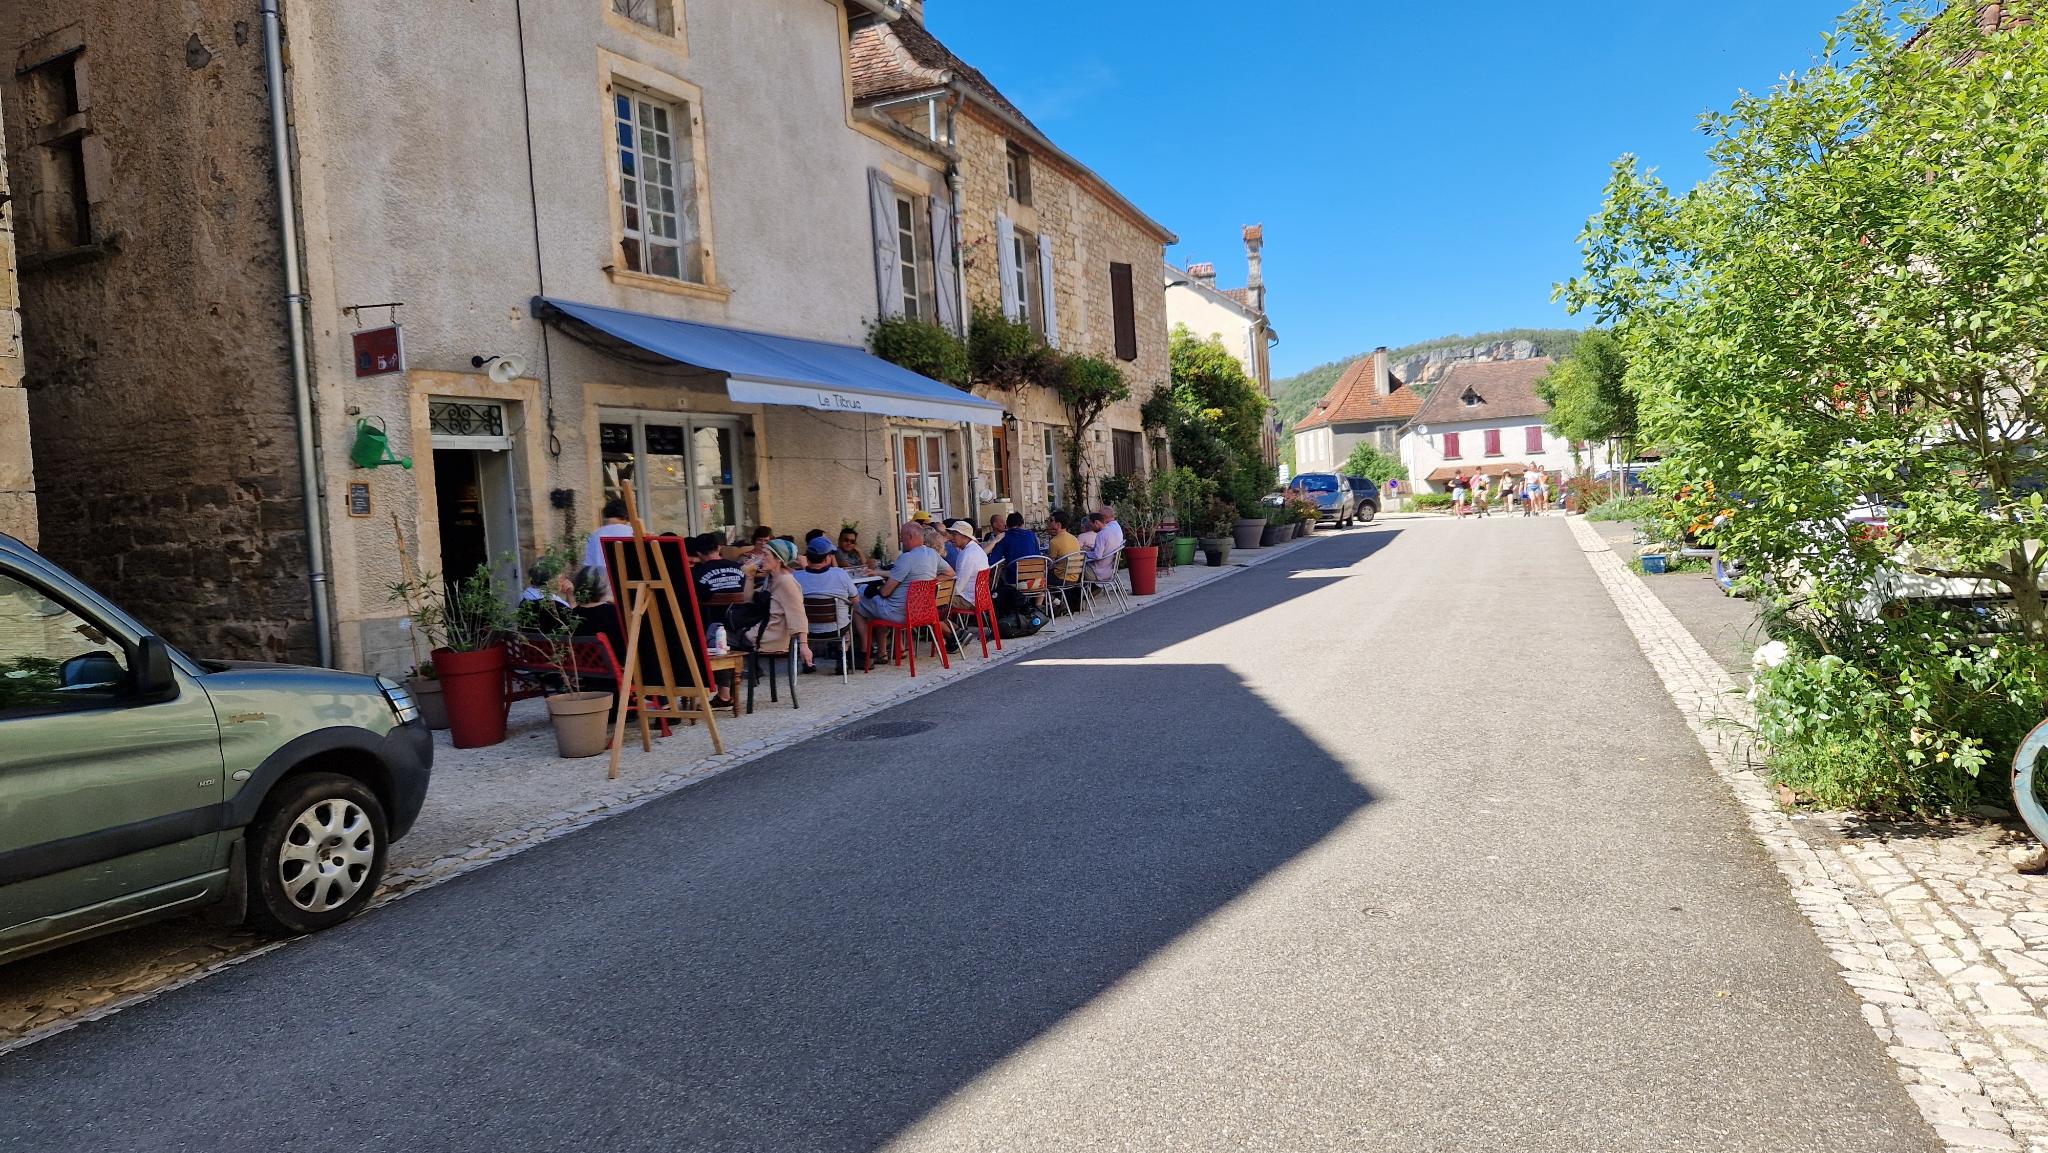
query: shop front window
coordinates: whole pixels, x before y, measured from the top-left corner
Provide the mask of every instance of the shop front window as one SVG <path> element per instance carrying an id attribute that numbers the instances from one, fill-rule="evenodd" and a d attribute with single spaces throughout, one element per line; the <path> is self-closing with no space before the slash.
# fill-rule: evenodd
<path id="1" fill-rule="evenodd" d="M 739 427 L 735 420 L 660 414 L 615 414 L 600 424 L 605 500 L 621 499 L 625 483 L 633 483 L 642 521 L 651 532 L 693 535 L 716 530 L 731 539 L 741 531 L 746 511 L 738 457 Z"/>

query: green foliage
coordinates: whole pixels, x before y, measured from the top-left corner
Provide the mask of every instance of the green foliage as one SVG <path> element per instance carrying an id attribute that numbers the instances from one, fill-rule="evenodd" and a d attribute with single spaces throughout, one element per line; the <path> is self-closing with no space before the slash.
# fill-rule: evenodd
<path id="1" fill-rule="evenodd" d="M 935 323 L 904 317 L 880 319 L 869 330 L 869 347 L 877 357 L 932 379 L 963 388 L 970 383 L 969 346 L 950 330 Z"/>
<path id="2" fill-rule="evenodd" d="M 1578 329 L 1512 328 L 1467 336 L 1451 335 L 1390 350 L 1389 360 L 1397 363 L 1410 357 L 1444 349 L 1467 347 L 1516 340 L 1529 340 L 1542 356 L 1563 356 L 1581 333 Z M 1324 364 L 1273 383 L 1274 410 L 1288 430 L 1305 417 L 1316 401 L 1323 397 L 1349 367 L 1367 353 Z M 1418 389 L 1426 395 L 1427 388 Z"/>
<path id="3" fill-rule="evenodd" d="M 1973 626 L 1947 611 L 1923 610 L 1903 619 L 1866 625 L 1845 652 L 1823 652 L 1811 633 L 1787 633 L 1787 656 L 1777 667 L 1759 667 L 1754 690 L 1759 738 L 1769 751 L 1776 779 L 1829 805 L 1887 813 L 1957 812 L 2000 794 L 2005 785 L 2003 769 L 2048 702 L 2048 652 L 2007 641 L 1989 645 L 1957 638 Z"/>
<path id="4" fill-rule="evenodd" d="M 1217 496 L 1217 487 L 1214 481 L 1204 478 L 1185 466 L 1176 467 L 1159 475 L 1155 482 L 1164 486 L 1167 502 L 1178 518 L 1184 531 L 1193 529 L 1201 516 L 1205 515 Z"/>
<path id="5" fill-rule="evenodd" d="M 1069 418 L 1066 458 L 1069 465 L 1072 494 L 1086 494 L 1086 454 L 1084 450 L 1088 432 L 1108 407 L 1128 399 L 1132 393 L 1121 369 L 1114 363 L 1094 356 L 1072 356 L 1063 358 L 1054 389 Z"/>
<path id="6" fill-rule="evenodd" d="M 1602 442 L 1616 439 L 1623 443 L 1625 460 L 1633 455 L 1626 447 L 1633 442 L 1637 424 L 1637 401 L 1624 386 L 1627 362 L 1620 343 L 1613 334 L 1596 328 L 1581 335 L 1567 358 L 1553 367 L 1536 386 L 1539 395 L 1553 407 L 1546 423 L 1561 436 L 1572 442 Z"/>
<path id="7" fill-rule="evenodd" d="M 1057 384 L 1059 355 L 1048 348 L 1027 323 L 1009 319 L 999 310 L 978 304 L 973 311 L 968 343 L 969 372 L 973 382 L 1012 391 L 1029 384 Z"/>
<path id="8" fill-rule="evenodd" d="M 1453 499 L 1450 493 L 1416 492 L 1409 495 L 1410 507 L 1419 510 L 1429 510 L 1448 509 L 1452 507 Z"/>
<path id="9" fill-rule="evenodd" d="M 1261 501 L 1274 485 L 1274 470 L 1264 465 L 1262 451 L 1266 401 L 1238 361 L 1217 340 L 1196 338 L 1183 326 L 1176 326 L 1170 344 L 1173 404 L 1167 427 L 1176 462 L 1217 483 L 1220 493 L 1248 517 L 1264 517 Z"/>
<path id="10" fill-rule="evenodd" d="M 1362 443 L 1356 446 L 1339 470 L 1342 475 L 1365 477 L 1383 486 L 1390 479 L 1408 480 L 1407 468 L 1401 462 L 1369 443 Z"/>
<path id="11" fill-rule="evenodd" d="M 515 620 L 489 564 L 480 564 L 475 572 L 449 586 L 444 598 L 443 627 L 446 647 L 455 652 L 478 652 L 499 641 Z"/>
<path id="12" fill-rule="evenodd" d="M 1661 498 L 1649 495 L 1642 495 L 1607 500 L 1589 508 L 1586 519 L 1594 521 L 1650 521 L 1658 517 L 1669 502 Z"/>
<path id="13" fill-rule="evenodd" d="M 1585 275 L 1559 289 L 1567 303 L 1616 321 L 1645 435 L 1665 450 L 1667 480 L 1717 484 L 1737 513 L 1705 536 L 1780 588 L 1804 585 L 1819 605 L 1855 600 L 1882 570 L 1905 562 L 1932 576 L 1987 578 L 2010 589 L 2029 640 L 2048 642 L 2048 614 L 2038 587 L 2048 552 L 2026 544 L 2044 534 L 2033 434 L 2048 418 L 2035 378 L 2048 338 L 2048 236 L 2041 171 L 2048 166 L 2048 24 L 1981 34 L 1963 4 L 1932 20 L 1915 46 L 1901 42 L 1888 5 L 1868 0 L 1844 19 L 1815 67 L 1704 121 L 1715 171 L 1700 187 L 1676 194 L 1626 156 L 1615 167 L 1603 208 L 1584 232 Z M 1844 515 L 1872 498 L 1901 508 L 1891 522 L 1914 552 L 1851 532 Z"/>

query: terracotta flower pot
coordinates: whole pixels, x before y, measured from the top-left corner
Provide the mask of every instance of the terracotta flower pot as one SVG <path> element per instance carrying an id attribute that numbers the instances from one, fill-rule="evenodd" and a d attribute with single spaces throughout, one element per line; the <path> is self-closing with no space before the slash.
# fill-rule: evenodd
<path id="1" fill-rule="evenodd" d="M 1156 594 L 1157 565 L 1159 552 L 1158 546 L 1128 547 L 1125 553 L 1128 569 L 1131 593 L 1135 596 L 1147 596 Z"/>
<path id="2" fill-rule="evenodd" d="M 430 730 L 440 731 L 449 729 L 449 719 L 439 679 L 428 677 L 413 677 L 407 681 L 407 687 L 419 707 L 423 721 Z"/>
<path id="3" fill-rule="evenodd" d="M 1264 517 L 1255 519 L 1240 519 L 1235 522 L 1233 534 L 1235 546 L 1240 549 L 1252 549 L 1260 547 L 1266 524 Z"/>
<path id="4" fill-rule="evenodd" d="M 507 654 L 503 645 L 494 645 L 477 652 L 460 652 L 444 649 L 434 650 L 433 658 L 448 716 L 453 744 L 458 748 L 474 748 L 495 745 L 504 739 L 506 718 L 505 677 Z"/>
<path id="5" fill-rule="evenodd" d="M 547 697 L 546 701 L 553 725 L 559 756 L 574 759 L 595 756 L 605 751 L 608 745 L 609 714 L 613 698 L 611 693 L 580 692 L 555 694 Z"/>

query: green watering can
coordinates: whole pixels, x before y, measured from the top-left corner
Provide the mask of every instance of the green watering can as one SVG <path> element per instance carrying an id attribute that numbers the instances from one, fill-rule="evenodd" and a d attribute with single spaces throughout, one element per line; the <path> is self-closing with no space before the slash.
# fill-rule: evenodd
<path id="1" fill-rule="evenodd" d="M 355 440 L 350 454 L 352 462 L 358 468 L 373 469 L 384 465 L 397 464 L 408 470 L 414 466 L 411 457 L 400 458 L 392 454 L 388 434 L 382 425 L 381 419 L 373 417 L 358 420 Z M 376 425 L 371 425 L 370 420 L 378 420 Z"/>

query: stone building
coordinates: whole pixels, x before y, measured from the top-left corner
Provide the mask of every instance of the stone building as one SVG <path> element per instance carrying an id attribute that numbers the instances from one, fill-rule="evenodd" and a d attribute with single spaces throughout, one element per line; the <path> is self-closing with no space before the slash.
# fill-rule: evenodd
<path id="1" fill-rule="evenodd" d="M 1063 351 L 1100 357 L 1120 366 L 1131 387 L 1132 399 L 1111 407 L 1078 446 L 1073 443 L 1065 410 L 1051 391 L 1033 385 L 1011 393 L 976 387 L 1007 409 L 1002 426 L 974 432 L 976 493 L 985 512 L 1017 510 L 1036 522 L 1052 507 L 1089 504 L 1102 477 L 1145 473 L 1155 455 L 1138 414 L 1143 401 L 1170 379 L 1165 295 L 1154 276 L 1175 238 L 1090 169 L 1062 150 L 985 76 L 955 55 L 924 26 L 920 2 L 901 20 L 864 19 L 855 23 L 852 44 L 856 106 L 871 120 L 886 118 L 908 132 L 938 121 L 943 107 L 954 130 L 945 147 L 956 179 L 963 286 L 969 303 L 1027 323 L 1051 345 Z M 1088 493 L 1072 493 L 1068 452 L 1082 452 Z"/>
<path id="2" fill-rule="evenodd" d="M 1165 265 L 1166 306 L 1170 326 L 1185 327 L 1196 337 L 1217 339 L 1239 362 L 1270 404 L 1272 393 L 1270 348 L 1279 342 L 1279 335 L 1269 319 L 1262 257 L 1263 225 L 1250 225 L 1243 230 L 1247 261 L 1247 284 L 1240 288 L 1218 288 L 1216 266 L 1211 262 L 1194 262 L 1185 270 Z M 1278 464 L 1278 430 L 1269 423 L 1262 440 L 1267 465 Z"/>
<path id="3" fill-rule="evenodd" d="M 28 401 L 23 384 L 23 358 L 17 288 L 13 211 L 4 143 L 0 143 L 0 531 L 34 545 L 38 539 Z"/>
<path id="4" fill-rule="evenodd" d="M 631 479 L 656 530 L 831 529 L 856 520 L 871 541 L 900 515 L 905 491 L 949 513 L 973 507 L 970 423 L 999 423 L 999 407 L 876 361 L 859 348 L 877 312 L 874 173 L 911 192 L 912 235 L 930 235 L 934 204 L 950 203 L 948 143 L 910 146 L 855 116 L 849 19 L 899 13 L 887 0 L 480 0 L 467 4 L 281 2 L 297 247 L 286 251 L 275 189 L 263 24 L 255 0 L 199 0 L 173 7 L 94 0 L 19 0 L 0 15 L 0 39 L 16 54 L 6 139 L 31 155 L 24 206 L 24 305 L 46 541 L 55 555 L 196 652 L 308 659 L 322 650 L 311 587 L 330 605 L 334 664 L 393 672 L 411 661 L 411 638 L 387 587 L 401 575 L 401 542 L 421 568 L 459 576 L 485 564 L 511 582 L 540 546 L 589 531 L 603 501 Z M 316 499 L 301 498 L 291 308 L 304 320 Z M 351 455 L 380 434 L 394 463 L 363 466 Z M 287 306 L 283 268 L 294 254 L 303 270 L 301 297 Z M 313 544 L 325 551 L 325 582 L 311 579 Z M 936 308 L 937 277 L 911 288 Z"/>

